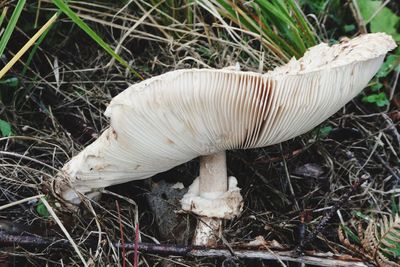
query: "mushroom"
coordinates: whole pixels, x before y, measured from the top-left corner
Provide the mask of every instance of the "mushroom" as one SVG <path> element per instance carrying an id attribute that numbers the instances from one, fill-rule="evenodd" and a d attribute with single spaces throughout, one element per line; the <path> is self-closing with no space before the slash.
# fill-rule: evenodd
<path id="1" fill-rule="evenodd" d="M 215 243 L 217 239 L 212 235 L 221 231 L 221 219 L 231 219 L 241 213 L 243 201 L 235 177 L 227 177 L 226 150 L 263 147 L 279 143 L 302 134 L 312 129 L 336 112 L 362 90 L 376 73 L 383 62 L 386 53 L 396 47 L 392 38 L 384 33 L 363 35 L 332 46 L 322 43 L 309 49 L 301 59 L 292 59 L 289 63 L 264 74 L 226 69 L 189 69 L 172 71 L 135 84 L 113 98 L 105 113 L 110 119 L 110 125 L 99 138 L 65 164 L 53 185 L 56 193 L 69 203 L 79 204 L 81 193 L 93 198 L 101 188 L 134 180 L 144 179 L 177 166 L 200 156 L 200 173 L 181 202 L 183 209 L 201 216 L 194 241 L 198 245 Z"/>

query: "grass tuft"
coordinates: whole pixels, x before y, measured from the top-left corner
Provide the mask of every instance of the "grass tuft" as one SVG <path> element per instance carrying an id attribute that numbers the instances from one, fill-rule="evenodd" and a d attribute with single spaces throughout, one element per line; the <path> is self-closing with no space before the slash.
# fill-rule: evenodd
<path id="1" fill-rule="evenodd" d="M 77 25 L 84 31 L 99 45 L 116 60 L 129 70 L 136 76 L 143 81 L 143 77 L 135 70 L 124 60 L 118 54 L 114 52 L 108 44 L 94 31 L 69 7 L 67 3 L 66 3 L 62 0 L 53 0 L 54 4 L 64 13 Z"/>
<path id="2" fill-rule="evenodd" d="M 16 5 L 11 17 L 3 34 L 0 40 L 0 56 L 3 55 L 3 54 L 12 34 L 15 28 L 21 13 L 26 2 L 26 0 L 19 0 L 17 4 Z M 6 9 L 5 9 L 2 14 L 1 19 L 2 22 L 5 16 Z"/>

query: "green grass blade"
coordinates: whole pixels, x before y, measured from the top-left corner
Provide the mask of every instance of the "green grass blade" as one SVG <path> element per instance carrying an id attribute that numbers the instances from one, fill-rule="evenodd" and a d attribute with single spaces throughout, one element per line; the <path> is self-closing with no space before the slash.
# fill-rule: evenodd
<path id="1" fill-rule="evenodd" d="M 191 26 L 193 25 L 194 19 L 194 1 L 192 0 L 187 0 L 186 3 L 187 7 L 186 9 L 186 13 L 187 23 Z"/>
<path id="2" fill-rule="evenodd" d="M 21 76 L 25 76 L 26 73 L 31 62 L 32 62 L 34 55 L 35 55 L 40 44 L 43 42 L 51 28 L 52 28 L 54 24 L 53 24 L 49 26 L 49 27 L 39 38 L 35 43 L 35 44 L 29 54 L 28 59 L 27 59 L 21 72 Z M 63 12 L 59 11 L 55 14 L 57 14 L 57 17 Z"/>
<path id="3" fill-rule="evenodd" d="M 12 67 L 26 52 L 38 39 L 45 31 L 57 18 L 56 13 L 33 35 L 24 45 L 10 60 L 0 71 L 0 80 Z"/>
<path id="4" fill-rule="evenodd" d="M 260 34 L 262 38 L 261 42 L 264 49 L 274 55 L 276 59 L 286 62 L 292 57 L 300 58 L 308 48 L 316 44 L 316 35 L 310 24 L 298 5 L 295 0 L 254 0 L 249 2 L 241 0 L 203 0 L 214 5 L 222 16 L 229 19 L 240 27 L 245 29 L 254 33 Z"/>
<path id="5" fill-rule="evenodd" d="M 0 16 L 0 29 L 1 27 L 1 26 L 7 13 L 8 9 L 8 7 L 5 7 L 2 12 Z"/>
<path id="6" fill-rule="evenodd" d="M 299 33 L 297 25 L 293 21 L 286 6 L 282 3 L 278 1 L 272 2 L 261 0 L 254 1 L 260 6 L 262 13 L 262 17 L 267 18 L 269 23 L 275 25 L 281 35 L 283 35 L 284 39 L 288 39 L 289 42 L 293 48 L 292 51 L 285 51 L 294 56 L 298 58 L 305 52 L 306 48 L 304 42 Z"/>
<path id="7" fill-rule="evenodd" d="M 294 15 L 294 19 L 296 20 L 299 27 L 302 33 L 302 34 L 306 40 L 307 47 L 310 47 L 315 45 L 318 43 L 316 38 L 316 34 L 312 29 L 310 25 L 306 19 L 305 18 L 297 3 L 293 0 L 288 0 L 288 4 L 290 5 L 291 11 L 292 9 Z"/>
<path id="8" fill-rule="evenodd" d="M 360 244 L 360 240 L 358 236 L 348 227 L 345 225 L 340 225 L 340 226 L 344 231 L 346 235 L 347 235 L 349 239 L 357 244 Z"/>
<path id="9" fill-rule="evenodd" d="M 264 30 L 264 35 L 271 39 L 272 42 L 280 49 L 285 53 L 285 59 L 288 60 L 294 55 L 295 56 L 299 56 L 299 52 L 289 43 L 283 38 L 277 34 L 271 29 L 268 27 L 266 27 L 262 30 Z M 261 19 L 266 26 L 268 23 L 263 16 L 260 15 Z"/>
<path id="10" fill-rule="evenodd" d="M 19 0 L 15 7 L 9 22 L 4 32 L 0 41 L 0 55 L 3 55 L 6 46 L 14 30 L 21 13 L 24 6 L 26 2 L 26 0 Z"/>
<path id="11" fill-rule="evenodd" d="M 84 31 L 99 45 L 108 53 L 113 57 L 122 65 L 130 70 L 133 74 L 137 76 L 138 78 L 143 79 L 143 77 L 136 71 L 130 67 L 128 63 L 124 60 L 117 54 L 114 51 L 99 35 L 95 32 L 72 10 L 69 7 L 63 0 L 53 0 L 54 4 L 64 13 L 77 25 Z"/>
<path id="12" fill-rule="evenodd" d="M 216 0 L 223 8 L 218 10 L 220 13 L 234 22 L 241 27 L 258 34 L 261 34 L 263 46 L 269 51 L 285 61 L 289 61 L 290 57 L 278 44 L 274 41 L 275 35 L 271 36 L 271 30 L 264 25 L 260 26 L 261 22 L 265 21 L 257 5 L 253 5 L 253 8 L 257 11 L 257 15 L 255 18 L 254 14 L 251 14 L 247 11 L 238 3 L 229 2 L 222 0 Z"/>

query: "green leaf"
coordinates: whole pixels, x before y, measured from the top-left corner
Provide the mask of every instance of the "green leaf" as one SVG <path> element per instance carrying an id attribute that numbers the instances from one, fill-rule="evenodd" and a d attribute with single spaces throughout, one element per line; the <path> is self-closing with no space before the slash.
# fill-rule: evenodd
<path id="1" fill-rule="evenodd" d="M 371 90 L 375 92 L 378 91 L 383 87 L 383 84 L 378 81 L 379 82 L 377 82 L 371 86 Z"/>
<path id="2" fill-rule="evenodd" d="M 138 77 L 138 78 L 143 79 L 143 78 L 140 74 L 130 67 L 128 63 L 124 60 L 117 54 L 113 51 L 109 45 L 80 18 L 74 11 L 70 9 L 68 5 L 62 0 L 53 0 L 54 4 L 64 13 L 77 25 L 84 31 L 99 45 L 108 53 L 113 57 L 125 67 L 129 69 L 132 73 Z"/>
<path id="3" fill-rule="evenodd" d="M 50 215 L 50 214 L 46 207 L 40 199 L 38 206 L 37 204 L 36 209 L 36 210 L 38 214 L 39 215 L 44 218 L 47 219 Z"/>
<path id="4" fill-rule="evenodd" d="M 381 0 L 357 0 L 357 2 L 361 15 L 364 20 L 365 21 L 369 20 L 371 17 L 375 12 L 382 4 Z"/>
<path id="5" fill-rule="evenodd" d="M 46 30 L 39 38 L 35 43 L 30 53 L 29 54 L 28 59 L 27 59 L 21 72 L 21 76 L 25 76 L 26 73 L 33 59 L 33 58 L 37 51 L 40 44 L 43 42 L 50 30 L 53 26 L 55 24 L 51 24 Z M 57 12 L 57 16 L 58 16 L 62 13 L 60 10 Z"/>
<path id="6" fill-rule="evenodd" d="M 0 85 L 8 86 L 9 87 L 17 87 L 19 83 L 19 79 L 15 77 L 11 77 L 13 78 L 9 78 L 4 80 L 0 80 Z"/>
<path id="7" fill-rule="evenodd" d="M 4 137 L 11 136 L 13 134 L 12 131 L 11 125 L 6 121 L 0 119 L 0 131 L 2 136 Z"/>
<path id="8" fill-rule="evenodd" d="M 385 61 L 380 68 L 376 76 L 379 78 L 384 77 L 386 77 L 390 72 L 394 70 L 398 72 L 400 72 L 400 55 L 389 55 L 386 59 Z"/>
<path id="9" fill-rule="evenodd" d="M 371 31 L 374 32 L 384 32 L 393 36 L 393 37 L 396 41 L 400 41 L 400 34 L 397 30 L 397 26 L 400 21 L 400 17 L 393 13 L 389 8 L 385 7 L 374 17 L 374 18 L 371 22 Z"/>
<path id="10" fill-rule="evenodd" d="M 9 21 L 0 41 L 0 56 L 3 55 L 5 49 L 7 45 L 14 30 L 21 13 L 24 6 L 26 2 L 26 0 L 19 0 L 15 7 L 15 8 Z"/>
<path id="11" fill-rule="evenodd" d="M 400 17 L 393 13 L 388 7 L 379 8 L 383 5 L 381 0 L 358 0 L 357 2 L 362 16 L 365 21 L 369 21 L 373 15 L 374 16 L 370 22 L 370 28 L 371 32 L 384 32 L 393 36 L 396 41 L 400 41 L 400 32 L 398 32 L 397 28 L 400 22 Z M 375 14 L 378 9 L 380 10 L 375 16 Z"/>
<path id="12" fill-rule="evenodd" d="M 355 244 L 360 244 L 360 241 L 358 237 L 350 228 L 345 225 L 341 225 L 340 228 L 341 226 L 343 230 L 348 237 L 350 241 L 357 243 Z"/>
<path id="13" fill-rule="evenodd" d="M 379 228 L 376 232 L 376 236 L 378 237 L 378 248 L 383 252 L 391 256 L 396 257 L 400 257 L 400 217 L 398 214 L 394 214 L 391 216 L 387 216 L 383 215 L 381 220 L 379 222 Z"/>
<path id="14" fill-rule="evenodd" d="M 393 256 L 394 257 L 400 257 L 400 247 L 399 243 L 398 243 L 393 245 L 397 245 L 397 247 L 389 248 L 381 248 L 381 250 L 382 250 L 388 254 Z"/>
<path id="15" fill-rule="evenodd" d="M 385 93 L 383 92 L 382 92 L 378 94 L 373 94 L 366 96 L 363 97 L 362 100 L 365 103 L 372 103 L 379 107 L 382 107 L 389 104 L 389 101 Z"/>
<path id="16" fill-rule="evenodd" d="M 329 126 L 325 126 L 321 128 L 320 128 L 319 132 L 319 136 L 322 138 L 324 138 L 328 136 L 333 129 L 333 127 Z"/>
<path id="17" fill-rule="evenodd" d="M 351 213 L 353 214 L 352 215 L 363 220 L 368 222 L 370 221 L 370 217 L 366 215 L 359 211 L 355 211 Z"/>
<path id="18" fill-rule="evenodd" d="M 349 25 L 344 25 L 344 31 L 347 33 L 355 30 L 356 28 L 357 27 L 353 24 L 347 24 Z"/>

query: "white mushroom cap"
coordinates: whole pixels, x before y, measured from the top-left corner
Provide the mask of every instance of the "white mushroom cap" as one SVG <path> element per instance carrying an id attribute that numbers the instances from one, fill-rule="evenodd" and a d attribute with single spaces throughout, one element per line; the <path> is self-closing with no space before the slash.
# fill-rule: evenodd
<path id="1" fill-rule="evenodd" d="M 112 125 L 94 142 L 73 158 L 63 167 L 62 172 L 67 178 L 71 187 L 83 194 L 96 189 L 133 180 L 144 179 L 172 168 L 199 156 L 231 149 L 243 149 L 269 146 L 289 139 L 304 133 L 315 127 L 336 112 L 362 90 L 379 69 L 386 53 L 396 47 L 392 37 L 382 33 L 364 35 L 330 47 L 324 43 L 313 47 L 299 60 L 292 59 L 289 63 L 265 74 L 227 70 L 207 69 L 194 69 L 173 71 L 141 82 L 133 85 L 118 95 L 112 100 L 105 113 L 110 119 Z M 61 193 L 64 199 L 74 202 L 77 196 L 64 186 Z"/>

